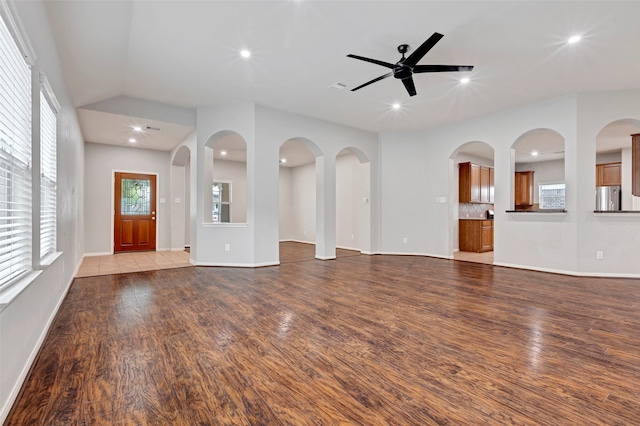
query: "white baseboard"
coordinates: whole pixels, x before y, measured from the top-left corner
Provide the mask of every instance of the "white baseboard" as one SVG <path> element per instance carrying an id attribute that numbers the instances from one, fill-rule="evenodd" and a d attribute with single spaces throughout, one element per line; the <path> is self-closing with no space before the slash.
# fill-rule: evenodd
<path id="1" fill-rule="evenodd" d="M 103 256 L 112 255 L 115 253 L 111 252 L 94 252 L 90 253 L 84 253 L 83 258 L 86 257 Z"/>
<path id="2" fill-rule="evenodd" d="M 387 255 L 391 255 L 412 256 L 420 256 L 437 258 L 446 259 L 453 259 L 453 256 L 440 255 L 434 254 L 424 253 L 420 253 L 398 252 L 387 252 L 383 251 L 378 254 Z"/>
<path id="3" fill-rule="evenodd" d="M 613 278 L 640 278 L 640 274 L 615 273 L 599 272 L 583 272 L 563 270 L 530 266 L 526 265 L 521 265 L 498 262 L 494 262 L 494 265 L 504 267 L 527 270 L 565 275 L 579 277 L 590 277 Z"/>
<path id="4" fill-rule="evenodd" d="M 267 262 L 250 264 L 246 263 L 229 263 L 207 262 L 196 262 L 190 259 L 190 263 L 196 266 L 219 267 L 223 267 L 246 268 L 255 268 L 271 266 L 276 266 L 280 265 L 280 262 Z"/>
<path id="5" fill-rule="evenodd" d="M 315 259 L 322 260 L 335 260 L 336 258 L 336 256 L 317 256 L 316 254 Z"/>
<path id="6" fill-rule="evenodd" d="M 304 244 L 315 245 L 315 242 L 305 241 L 293 239 L 282 239 L 284 240 L 279 240 L 279 242 L 291 242 L 300 243 Z"/>
<path id="7" fill-rule="evenodd" d="M 336 249 L 341 249 L 345 250 L 361 252 L 361 250 L 360 248 L 356 248 L 344 246 L 336 246 Z"/>

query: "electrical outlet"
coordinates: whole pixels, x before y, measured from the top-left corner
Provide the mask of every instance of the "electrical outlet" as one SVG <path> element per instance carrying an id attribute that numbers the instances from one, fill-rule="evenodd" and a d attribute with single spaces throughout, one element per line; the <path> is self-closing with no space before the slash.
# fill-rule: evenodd
<path id="1" fill-rule="evenodd" d="M 354 240 L 355 240 L 355 235 L 351 235 L 351 239 Z"/>
<path id="2" fill-rule="evenodd" d="M 597 251 L 596 254 L 596 259 L 601 260 L 603 259 L 603 251 Z"/>
<path id="3" fill-rule="evenodd" d="M 406 244 L 408 243 L 408 238 L 406 237 L 403 238 L 403 243 Z"/>
<path id="4" fill-rule="evenodd" d="M 230 251 L 230 244 L 225 244 L 225 251 Z"/>

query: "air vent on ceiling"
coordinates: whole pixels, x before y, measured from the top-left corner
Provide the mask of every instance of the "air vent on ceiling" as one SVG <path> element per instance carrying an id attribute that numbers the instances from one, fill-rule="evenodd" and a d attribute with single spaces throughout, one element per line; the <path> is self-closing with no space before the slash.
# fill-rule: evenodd
<path id="1" fill-rule="evenodd" d="M 342 90 L 347 87 L 346 86 L 346 85 L 340 82 L 337 82 L 327 87 L 337 90 Z"/>
<path id="2" fill-rule="evenodd" d="M 144 130 L 149 130 L 160 131 L 160 128 L 150 126 L 146 126 L 145 125 Z"/>

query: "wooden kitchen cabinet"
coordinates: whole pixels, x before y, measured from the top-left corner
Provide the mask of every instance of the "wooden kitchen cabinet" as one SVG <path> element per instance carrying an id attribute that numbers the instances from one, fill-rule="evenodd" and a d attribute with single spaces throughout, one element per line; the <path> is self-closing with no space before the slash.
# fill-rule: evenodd
<path id="1" fill-rule="evenodd" d="M 521 172 L 515 172 L 515 207 L 528 207 L 534 205 L 534 194 L 533 190 L 534 184 L 534 171 L 523 171 Z"/>
<path id="2" fill-rule="evenodd" d="M 493 168 L 479 165 L 469 162 L 459 164 L 459 203 L 492 203 L 494 191 Z"/>
<path id="3" fill-rule="evenodd" d="M 615 163 L 596 164 L 596 176 L 597 182 L 596 186 L 621 186 L 621 165 L 620 161 Z"/>
<path id="4" fill-rule="evenodd" d="M 494 221 L 490 220 L 481 220 L 459 219 L 459 251 L 476 252 L 487 252 L 493 250 L 494 230 Z"/>
<path id="5" fill-rule="evenodd" d="M 640 196 L 640 134 L 631 134 L 632 142 L 632 159 L 631 163 L 632 175 L 632 195 L 636 196 Z"/>

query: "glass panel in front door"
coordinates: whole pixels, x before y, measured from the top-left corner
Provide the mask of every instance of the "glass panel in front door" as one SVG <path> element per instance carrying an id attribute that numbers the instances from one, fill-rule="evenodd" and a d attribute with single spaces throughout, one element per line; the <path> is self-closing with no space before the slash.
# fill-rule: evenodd
<path id="1" fill-rule="evenodd" d="M 151 207 L 150 203 L 151 199 L 150 194 L 151 185 L 150 180 L 144 179 L 122 179 L 121 215 L 149 215 L 151 212 Z"/>

